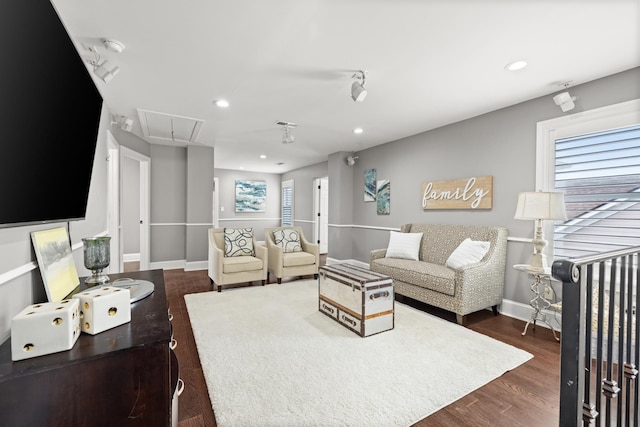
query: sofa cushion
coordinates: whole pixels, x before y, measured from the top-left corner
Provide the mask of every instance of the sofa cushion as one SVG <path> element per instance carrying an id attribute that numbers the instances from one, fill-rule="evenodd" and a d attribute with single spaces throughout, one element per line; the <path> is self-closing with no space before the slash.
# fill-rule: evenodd
<path id="1" fill-rule="evenodd" d="M 423 233 L 403 233 L 394 231 L 390 231 L 390 234 L 388 246 L 385 256 L 391 258 L 397 258 L 415 260 L 419 260 L 419 253 L 420 245 Z"/>
<path id="2" fill-rule="evenodd" d="M 251 256 L 234 256 L 232 257 L 224 257 L 222 262 L 223 264 L 223 273 L 227 274 L 231 273 L 235 273 L 259 270 L 263 270 L 263 261 L 259 258 Z"/>
<path id="3" fill-rule="evenodd" d="M 458 269 L 465 266 L 479 262 L 487 253 L 490 247 L 490 242 L 472 240 L 467 238 L 455 249 L 448 259 L 446 263 L 447 266 L 454 269 Z"/>
<path id="4" fill-rule="evenodd" d="M 255 256 L 255 251 L 253 245 L 253 235 L 252 228 L 224 228 L 224 256 L 227 257 L 250 256 Z"/>
<path id="5" fill-rule="evenodd" d="M 310 265 L 315 263 L 315 257 L 313 254 L 305 252 L 292 252 L 290 253 L 283 253 L 283 267 L 292 267 Z"/>
<path id="6" fill-rule="evenodd" d="M 390 276 L 395 280 L 401 281 L 448 295 L 453 296 L 455 292 L 455 271 L 443 265 L 439 265 L 422 261 L 417 261 L 393 258 L 380 258 L 372 261 L 370 270 Z"/>
<path id="7" fill-rule="evenodd" d="M 284 253 L 301 252 L 302 248 L 299 234 L 297 230 L 293 229 L 278 229 L 273 231 L 273 235 L 274 241 L 278 246 L 282 247 Z"/>

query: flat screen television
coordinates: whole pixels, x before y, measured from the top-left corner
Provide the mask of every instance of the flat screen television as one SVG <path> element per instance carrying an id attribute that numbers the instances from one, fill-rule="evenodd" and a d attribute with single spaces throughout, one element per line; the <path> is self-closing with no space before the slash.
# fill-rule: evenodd
<path id="1" fill-rule="evenodd" d="M 1 0 L 0 5 L 0 38 L 3 42 L 0 67 L 0 228 L 30 224 L 76 220 L 85 218 L 103 100 L 84 63 L 53 6 L 49 0 Z"/>

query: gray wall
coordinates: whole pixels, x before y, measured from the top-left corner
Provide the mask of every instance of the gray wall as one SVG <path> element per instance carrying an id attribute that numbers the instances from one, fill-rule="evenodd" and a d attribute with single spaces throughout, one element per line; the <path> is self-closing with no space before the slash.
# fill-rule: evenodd
<path id="1" fill-rule="evenodd" d="M 152 263 L 186 259 L 187 185 L 187 152 L 185 148 L 153 144 L 151 148 L 151 171 L 150 220 L 151 224 L 150 237 L 150 259 Z"/>
<path id="2" fill-rule="evenodd" d="M 282 174 L 282 181 L 290 180 L 294 180 L 294 225 L 302 227 L 303 233 L 308 240 L 311 240 L 313 236 L 313 226 L 316 219 L 313 210 L 313 183 L 314 179 L 328 176 L 328 162 L 323 162 L 308 167 L 302 168 Z"/>
<path id="3" fill-rule="evenodd" d="M 212 227 L 212 222 L 214 163 L 214 148 L 191 145 L 187 149 L 187 159 L 188 163 L 187 174 L 187 206 L 186 255 L 187 264 L 207 260 L 208 254 L 208 235 L 207 230 Z"/>
<path id="4" fill-rule="evenodd" d="M 395 227 L 412 222 L 495 225 L 508 228 L 510 237 L 533 238 L 533 222 L 513 219 L 519 191 L 535 191 L 535 170 L 536 128 L 537 122 L 564 115 L 549 95 L 441 128 L 358 152 L 359 160 L 353 168 L 353 225 Z M 489 210 L 421 210 L 421 185 L 425 182 L 486 175 L 494 176 L 493 208 Z M 632 70 L 571 88 L 571 94 L 578 97 L 575 109 L 570 112 L 575 113 L 640 98 L 640 67 Z M 508 246 L 505 298 L 527 304 L 531 296 L 526 275 L 516 272 L 511 266 L 528 262 L 532 247 L 530 243 L 510 242 Z M 370 249 L 387 247 L 389 231 L 354 228 L 351 231 L 354 243 L 352 253 L 344 253 L 344 245 L 334 252 L 335 244 L 330 244 L 329 257 L 350 258 L 368 262 Z M 375 203 L 363 202 L 364 169 L 377 168 L 377 179 L 389 179 L 391 183 L 391 215 L 376 215 Z M 330 160 L 330 192 L 336 191 L 339 187 L 333 185 L 334 176 Z M 347 208 L 342 208 L 342 216 L 348 219 Z M 344 174 L 339 168 L 335 173 Z"/>
<path id="5" fill-rule="evenodd" d="M 219 228 L 236 227 L 253 228 L 256 239 L 260 241 L 264 240 L 264 228 L 279 226 L 281 221 L 281 203 L 280 199 L 281 187 L 281 175 L 233 170 L 219 169 L 215 169 L 215 175 L 219 181 L 218 189 L 219 201 L 219 207 L 225 211 L 219 211 Z M 267 189 L 266 212 L 243 212 L 235 212 L 235 179 L 247 180 L 266 181 Z"/>

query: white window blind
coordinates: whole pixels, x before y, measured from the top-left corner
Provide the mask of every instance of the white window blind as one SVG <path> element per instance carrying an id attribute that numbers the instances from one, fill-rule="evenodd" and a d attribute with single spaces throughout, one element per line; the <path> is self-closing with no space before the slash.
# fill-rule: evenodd
<path id="1" fill-rule="evenodd" d="M 640 246 L 640 126 L 635 126 L 555 140 L 555 191 L 564 192 L 568 221 L 554 225 L 554 253 L 556 258 L 573 258 L 635 246 Z"/>
<path id="2" fill-rule="evenodd" d="M 282 181 L 282 199 L 281 203 L 282 207 L 282 211 L 281 216 L 282 216 L 281 223 L 282 226 L 293 226 L 293 180 L 287 181 Z"/>

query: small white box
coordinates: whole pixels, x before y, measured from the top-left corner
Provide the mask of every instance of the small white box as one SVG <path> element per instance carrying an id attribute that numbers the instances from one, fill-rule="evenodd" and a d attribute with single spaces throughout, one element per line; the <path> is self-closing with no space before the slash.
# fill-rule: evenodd
<path id="1" fill-rule="evenodd" d="M 25 308 L 12 319 L 11 328 L 11 340 L 12 360 L 16 361 L 72 349 L 80 334 L 80 323 L 79 304 L 77 300 L 70 299 L 56 302 L 51 302 L 31 305 Z"/>
<path id="2" fill-rule="evenodd" d="M 130 321 L 131 317 L 130 291 L 126 288 L 103 286 L 75 294 L 72 298 L 80 300 L 80 322 L 82 332 L 94 335 L 117 326 L 121 325 Z"/>

